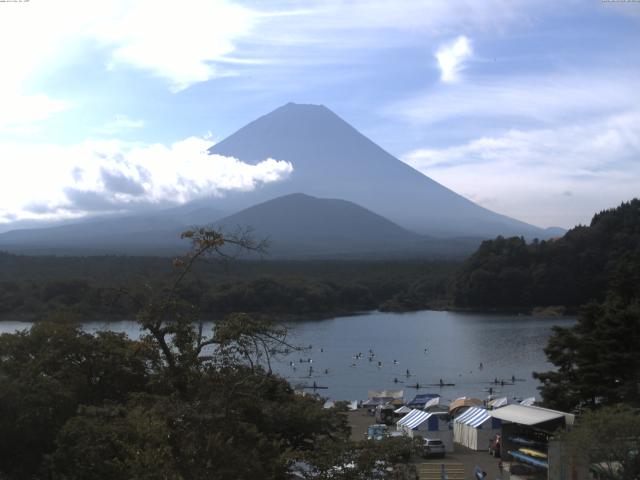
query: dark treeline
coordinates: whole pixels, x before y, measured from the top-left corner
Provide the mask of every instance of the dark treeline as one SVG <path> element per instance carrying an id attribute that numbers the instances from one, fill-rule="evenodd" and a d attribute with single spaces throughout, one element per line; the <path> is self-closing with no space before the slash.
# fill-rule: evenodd
<path id="1" fill-rule="evenodd" d="M 603 301 L 610 284 L 625 276 L 629 269 L 637 268 L 640 251 L 640 200 L 635 199 L 614 209 L 603 211 L 594 216 L 589 226 L 578 226 L 571 230 L 563 237 L 555 240 L 526 242 L 521 238 L 501 238 L 483 242 L 478 250 L 464 264 L 451 286 L 451 292 L 454 304 L 459 307 L 474 308 L 530 308 L 538 306 L 560 305 L 577 307 L 592 300 Z"/>
<path id="2" fill-rule="evenodd" d="M 213 317 L 236 311 L 252 312 L 269 315 L 325 316 L 379 308 L 387 310 L 409 310 L 446 305 L 447 283 L 459 264 L 451 261 L 304 261 L 270 261 L 237 261 L 226 263 L 204 261 L 194 269 L 194 276 L 180 287 L 179 293 L 183 299 L 195 305 L 203 315 Z M 0 315 L 6 318 L 39 319 L 60 311 L 74 313 L 83 318 L 100 317 L 128 317 L 135 311 L 135 298 L 143 295 L 148 288 L 163 289 L 174 273 L 167 258 L 106 256 L 94 257 L 33 257 L 0 253 Z M 126 288 L 129 294 L 121 295 L 122 288 Z"/>
<path id="3" fill-rule="evenodd" d="M 542 383 L 540 390 L 546 404 L 552 407 L 568 410 L 598 409 L 608 405 L 614 406 L 622 403 L 634 408 L 640 407 L 640 298 L 640 200 L 634 200 L 619 207 L 595 215 L 590 227 L 580 227 L 569 232 L 564 239 L 547 245 L 548 253 L 547 258 L 554 258 L 567 273 L 556 280 L 555 287 L 561 292 L 575 292 L 571 299 L 574 304 L 587 302 L 580 307 L 576 325 L 566 328 L 555 327 L 545 351 L 548 359 L 555 366 L 556 370 L 534 374 Z M 544 263 L 538 263 L 533 269 L 553 268 Z M 533 247 L 532 253 L 540 252 Z"/>

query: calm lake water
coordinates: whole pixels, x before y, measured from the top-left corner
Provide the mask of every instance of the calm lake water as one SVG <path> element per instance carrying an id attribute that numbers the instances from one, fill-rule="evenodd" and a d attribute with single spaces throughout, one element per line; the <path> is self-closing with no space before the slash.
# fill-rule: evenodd
<path id="1" fill-rule="evenodd" d="M 294 353 L 277 361 L 274 369 L 293 384 L 319 385 L 329 387 L 318 392 L 328 398 L 353 400 L 367 398 L 367 391 L 374 389 L 404 389 L 409 400 L 417 393 L 439 392 L 446 401 L 465 395 L 486 398 L 490 386 L 496 395 L 521 398 L 537 395 L 538 382 L 532 378 L 532 371 L 544 371 L 553 367 L 547 362 L 543 351 L 554 325 L 569 326 L 576 321 L 570 318 L 545 318 L 497 314 L 426 311 L 406 313 L 387 313 L 375 311 L 356 316 L 340 317 L 319 321 L 309 321 L 286 324 L 290 329 L 290 341 L 296 345 L 313 346 L 307 350 Z M 139 334 L 138 324 L 130 321 L 110 322 L 90 322 L 83 325 L 87 331 L 110 330 L 124 332 L 135 339 Z M 0 333 L 29 328 L 29 323 L 6 321 L 0 323 Z M 455 386 L 445 387 L 433 386 L 417 390 L 407 385 L 439 384 L 440 379 Z M 497 386 L 492 383 L 496 378 L 511 383 L 512 375 L 519 379 L 512 385 Z M 376 355 L 369 361 L 369 350 Z M 311 358 L 313 363 L 299 362 Z M 354 358 L 361 351 L 362 358 Z M 309 377 L 309 366 L 314 369 Z M 407 368 L 411 376 L 406 376 Z"/>

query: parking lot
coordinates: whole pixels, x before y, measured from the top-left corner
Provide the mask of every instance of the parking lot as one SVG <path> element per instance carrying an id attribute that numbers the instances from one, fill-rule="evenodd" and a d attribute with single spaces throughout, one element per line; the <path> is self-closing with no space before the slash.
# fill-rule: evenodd
<path id="1" fill-rule="evenodd" d="M 431 458 L 427 459 L 417 456 L 412 459 L 412 463 L 423 464 L 462 464 L 464 468 L 464 479 L 475 480 L 474 473 L 477 466 L 488 474 L 486 479 L 493 480 L 501 478 L 498 466 L 499 460 L 492 457 L 486 451 L 476 452 L 460 445 L 454 443 L 454 453 L 447 453 L 444 459 L 438 458 Z M 360 409 L 349 413 L 349 419 L 352 430 L 352 440 L 361 440 L 365 438 L 365 434 L 368 426 L 375 423 L 375 419 L 365 410 Z"/>

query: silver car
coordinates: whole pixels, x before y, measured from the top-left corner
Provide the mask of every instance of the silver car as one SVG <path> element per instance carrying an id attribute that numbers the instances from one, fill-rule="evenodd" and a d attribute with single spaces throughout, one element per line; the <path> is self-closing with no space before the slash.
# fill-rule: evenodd
<path id="1" fill-rule="evenodd" d="M 445 454 L 445 446 L 442 440 L 436 439 L 423 438 L 424 443 L 422 449 L 422 454 L 425 458 L 427 457 L 438 456 L 444 458 Z"/>

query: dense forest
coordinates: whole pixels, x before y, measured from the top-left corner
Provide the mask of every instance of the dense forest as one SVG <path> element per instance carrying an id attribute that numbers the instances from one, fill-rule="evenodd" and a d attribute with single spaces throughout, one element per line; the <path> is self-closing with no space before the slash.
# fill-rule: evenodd
<path id="1" fill-rule="evenodd" d="M 441 307 L 446 304 L 447 285 L 458 264 L 452 261 L 259 261 L 238 260 L 223 262 L 207 259 L 194 267 L 193 277 L 180 286 L 179 295 L 196 306 L 203 316 L 215 317 L 238 311 L 285 317 L 322 317 L 371 309 L 400 310 Z M 141 296 L 149 288 L 163 289 L 175 273 L 167 258 L 110 256 L 82 257 L 24 256 L 0 253 L 0 317 L 19 319 L 41 319 L 60 311 L 86 318 L 112 318 L 131 317 L 135 311 L 135 298 Z M 130 295 L 121 295 L 124 288 Z"/>
<path id="2" fill-rule="evenodd" d="M 581 227 L 568 233 L 568 238 L 549 247 L 556 252 L 576 252 L 579 261 L 560 256 L 557 261 L 573 268 L 573 278 L 579 288 L 596 288 L 597 284 L 601 290 L 590 290 L 574 297 L 574 303 L 590 300 L 580 307 L 576 325 L 567 328 L 555 327 L 545 351 L 549 362 L 555 366 L 555 370 L 533 374 L 541 383 L 540 389 L 544 402 L 549 406 L 569 411 L 591 410 L 622 404 L 634 408 L 640 408 L 640 296 L 640 201 L 634 200 L 615 209 L 595 215 L 590 227 Z M 592 258 L 592 269 L 587 271 L 586 258 Z M 556 288 L 562 289 L 562 279 L 558 279 Z"/>
<path id="3" fill-rule="evenodd" d="M 69 317 L 61 314 L 56 320 L 37 323 L 29 330 L 0 336 L 0 479 L 104 480 L 153 479 L 181 480 L 210 478 L 221 479 L 391 479 L 389 467 L 410 457 L 415 447 L 409 439 L 389 439 L 379 442 L 352 442 L 343 404 L 326 410 L 321 399 L 296 394 L 288 383 L 271 372 L 268 358 L 294 346 L 287 343 L 284 329 L 241 313 L 228 315 L 211 333 L 195 326 L 200 313 L 178 293 L 198 257 L 226 240 L 208 232 L 195 241 L 194 254 L 177 261 L 169 287 L 161 289 L 149 288 L 135 300 L 137 321 L 145 334 L 137 341 L 115 332 L 86 333 Z M 392 478 L 411 478 L 397 476 L 400 467 L 395 467 Z"/>
<path id="4" fill-rule="evenodd" d="M 527 243 L 521 238 L 502 238 L 483 242 L 479 248 L 464 264 L 451 286 L 451 295 L 455 306 L 466 308 L 501 308 L 530 309 L 537 306 L 563 305 L 573 309 L 592 300 L 603 301 L 610 285 L 628 277 L 627 272 L 638 271 L 638 258 L 640 254 L 640 200 L 635 199 L 614 209 L 602 211 L 594 216 L 589 226 L 576 226 L 559 239 Z"/>

